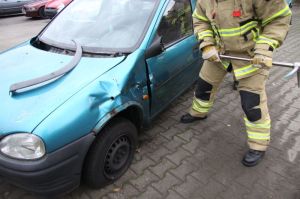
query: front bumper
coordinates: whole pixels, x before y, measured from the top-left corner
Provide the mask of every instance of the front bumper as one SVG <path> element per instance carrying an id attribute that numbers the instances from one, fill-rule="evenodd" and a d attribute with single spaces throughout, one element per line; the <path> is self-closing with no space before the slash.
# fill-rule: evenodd
<path id="1" fill-rule="evenodd" d="M 79 186 L 80 182 L 82 166 L 87 152 L 95 137 L 93 133 L 91 133 L 86 136 L 58 150 L 47 155 L 41 159 L 33 161 L 19 160 L 12 159 L 0 154 L 0 175 L 7 181 L 15 185 L 35 193 L 45 195 L 59 195 L 71 191 Z"/>
<path id="2" fill-rule="evenodd" d="M 29 11 L 28 9 L 24 8 L 23 8 L 22 12 L 24 13 L 26 17 L 39 17 L 39 15 L 38 10 Z"/>
<path id="3" fill-rule="evenodd" d="M 17 14 L 22 14 L 22 7 L 8 7 L 6 8 L 0 8 L 0 16 L 3 16 Z"/>

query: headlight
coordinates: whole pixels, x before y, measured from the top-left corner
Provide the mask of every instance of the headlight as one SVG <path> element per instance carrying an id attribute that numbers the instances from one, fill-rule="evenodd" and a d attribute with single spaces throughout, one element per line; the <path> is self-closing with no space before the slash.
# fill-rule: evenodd
<path id="1" fill-rule="evenodd" d="M 29 11 L 34 11 L 38 10 L 34 7 L 30 7 L 26 9 Z"/>
<path id="2" fill-rule="evenodd" d="M 43 141 L 37 136 L 33 134 L 27 133 L 19 133 L 17 134 L 12 134 L 5 137 L 0 141 L 0 151 L 4 154 L 13 158 L 31 160 L 40 158 L 45 155 L 45 147 Z"/>

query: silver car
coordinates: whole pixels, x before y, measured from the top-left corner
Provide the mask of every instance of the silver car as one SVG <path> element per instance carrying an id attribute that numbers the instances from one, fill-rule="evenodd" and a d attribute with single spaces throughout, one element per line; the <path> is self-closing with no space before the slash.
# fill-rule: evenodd
<path id="1" fill-rule="evenodd" d="M 27 4 L 28 3 L 35 1 L 33 0 L 0 0 L 0 16 L 12 15 L 16 14 L 20 14 L 22 13 L 22 9 L 23 5 Z"/>

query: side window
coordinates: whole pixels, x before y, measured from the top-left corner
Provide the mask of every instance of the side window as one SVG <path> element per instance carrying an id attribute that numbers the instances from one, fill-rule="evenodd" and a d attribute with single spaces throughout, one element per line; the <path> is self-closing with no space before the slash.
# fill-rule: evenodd
<path id="1" fill-rule="evenodd" d="M 190 2 L 190 0 L 171 0 L 168 4 L 165 12 L 160 23 L 157 31 L 158 35 L 162 37 L 162 41 L 164 45 L 168 45 L 169 44 L 177 41 L 183 38 L 192 34 L 193 34 L 192 21 L 192 10 Z"/>

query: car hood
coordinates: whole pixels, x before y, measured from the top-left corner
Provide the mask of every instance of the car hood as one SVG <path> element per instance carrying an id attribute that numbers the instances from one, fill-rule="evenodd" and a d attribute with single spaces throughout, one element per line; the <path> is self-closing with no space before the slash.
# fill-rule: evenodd
<path id="1" fill-rule="evenodd" d="M 1 54 L 0 55 L 0 134 L 12 132 L 32 132 L 36 126 L 52 112 L 65 102 L 77 92 L 107 71 L 118 64 L 123 61 L 125 57 L 109 57 L 100 58 L 82 57 L 78 65 L 68 74 L 50 83 L 42 85 L 38 88 L 30 89 L 24 92 L 13 95 L 9 94 L 9 88 L 12 84 L 42 76 L 57 70 L 65 66 L 74 57 L 65 55 L 47 52 L 36 48 L 28 43 Z"/>
<path id="2" fill-rule="evenodd" d="M 71 0 L 68 1 L 64 0 L 56 0 L 52 1 L 48 3 L 47 3 L 46 7 L 49 8 L 56 8 L 56 9 L 63 4 L 65 6 L 70 3 Z"/>
<path id="3" fill-rule="evenodd" d="M 40 7 L 45 5 L 52 0 L 44 0 L 42 1 L 36 1 L 29 3 L 28 3 L 23 6 L 28 7 Z"/>

